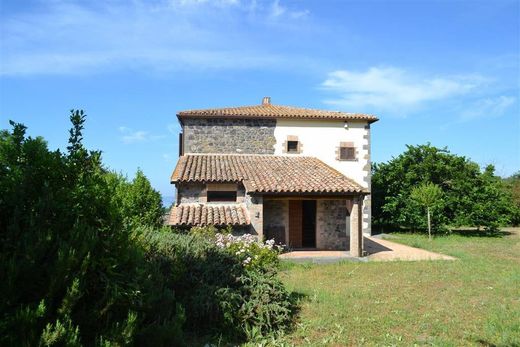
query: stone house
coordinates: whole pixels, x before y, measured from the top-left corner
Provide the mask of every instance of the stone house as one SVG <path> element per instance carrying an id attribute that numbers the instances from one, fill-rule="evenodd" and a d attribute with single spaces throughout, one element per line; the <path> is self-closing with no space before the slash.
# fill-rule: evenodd
<path id="1" fill-rule="evenodd" d="M 209 225 L 223 226 L 231 225 L 236 232 L 250 232 L 262 239 L 273 239 L 292 248 L 343 250 L 349 249 L 352 256 L 361 256 L 363 252 L 363 234 L 371 235 L 370 182 L 370 125 L 379 119 L 370 115 L 291 107 L 271 104 L 269 97 L 265 97 L 260 105 L 212 109 L 183 111 L 176 114 L 183 130 L 179 135 L 179 159 L 171 177 L 171 183 L 176 185 L 177 199 L 170 213 L 168 224 L 178 228 Z"/>

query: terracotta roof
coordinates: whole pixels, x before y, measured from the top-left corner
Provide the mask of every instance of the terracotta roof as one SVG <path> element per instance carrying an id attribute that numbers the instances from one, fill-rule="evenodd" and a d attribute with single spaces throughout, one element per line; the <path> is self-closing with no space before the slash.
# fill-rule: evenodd
<path id="1" fill-rule="evenodd" d="M 266 104 L 247 106 L 209 109 L 191 110 L 182 111 L 177 114 L 179 118 L 199 117 L 204 118 L 214 117 L 217 118 L 221 117 L 230 118 L 294 118 L 317 119 L 355 120 L 364 120 L 370 123 L 377 121 L 379 119 L 372 115 L 357 113 L 349 113 L 336 111 L 312 109 L 278 105 L 274 105 L 269 103 L 264 103 Z"/>
<path id="2" fill-rule="evenodd" d="M 191 226 L 195 225 L 199 226 L 212 225 L 250 225 L 248 214 L 246 208 L 243 204 L 221 204 L 217 205 L 209 204 L 180 204 L 180 205 L 172 207 L 167 225 L 176 226 Z"/>
<path id="3" fill-rule="evenodd" d="M 195 154 L 181 156 L 171 177 L 171 183 L 184 182 L 242 182 L 248 192 L 267 193 L 343 193 L 368 192 L 363 187 L 326 164 L 314 157 L 298 156 L 250 155 L 218 154 L 207 154 L 201 155 Z"/>

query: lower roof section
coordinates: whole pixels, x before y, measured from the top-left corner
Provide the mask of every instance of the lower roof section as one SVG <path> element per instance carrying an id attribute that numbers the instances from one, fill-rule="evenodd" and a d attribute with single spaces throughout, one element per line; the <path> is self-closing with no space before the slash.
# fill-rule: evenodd
<path id="1" fill-rule="evenodd" d="M 174 226 L 205 226 L 210 225 L 221 226 L 225 225 L 240 226 L 250 225 L 249 215 L 244 204 L 182 204 L 172 207 L 167 225 Z"/>
<path id="2" fill-rule="evenodd" d="M 171 183 L 208 182 L 242 182 L 249 193 L 367 193 L 367 190 L 350 178 L 344 175 L 315 157 L 299 156 L 253 155 L 219 154 L 188 154 L 180 157 L 171 179 Z"/>

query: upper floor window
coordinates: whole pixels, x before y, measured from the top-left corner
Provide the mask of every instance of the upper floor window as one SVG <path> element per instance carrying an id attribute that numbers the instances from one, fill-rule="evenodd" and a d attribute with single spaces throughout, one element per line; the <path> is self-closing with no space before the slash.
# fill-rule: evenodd
<path id="1" fill-rule="evenodd" d="M 207 202 L 237 202 L 237 184 L 207 184 Z"/>
<path id="2" fill-rule="evenodd" d="M 337 151 L 337 155 L 336 159 L 339 160 L 356 160 L 356 149 L 353 143 L 351 142 L 341 142 L 339 147 Z"/>
<path id="3" fill-rule="evenodd" d="M 302 145 L 297 136 L 289 135 L 288 137 L 287 135 L 287 139 L 283 144 L 283 153 L 298 154 L 302 152 Z"/>
<path id="4" fill-rule="evenodd" d="M 298 141 L 287 141 L 287 152 L 290 153 L 298 153 Z"/>

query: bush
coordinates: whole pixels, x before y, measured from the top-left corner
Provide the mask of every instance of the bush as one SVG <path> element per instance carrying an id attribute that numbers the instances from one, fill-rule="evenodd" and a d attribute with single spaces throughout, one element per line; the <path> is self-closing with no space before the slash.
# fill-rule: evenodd
<path id="1" fill-rule="evenodd" d="M 209 227 L 207 234 L 202 228 L 196 233 L 172 233 L 168 228 L 158 232 L 151 230 L 141 230 L 139 238 L 147 252 L 147 258 L 156 264 L 176 294 L 177 299 L 186 311 L 186 328 L 196 335 L 223 334 L 229 338 L 240 339 L 252 336 L 251 332 L 269 334 L 279 329 L 283 329 L 289 323 L 294 304 L 287 291 L 276 277 L 277 251 L 267 246 L 256 243 L 250 245 L 250 255 L 261 254 L 262 261 L 244 263 L 244 255 L 234 250 L 236 246 L 228 247 L 217 245 L 220 233 L 215 238 L 207 237 L 213 228 Z M 232 243 L 238 246 L 243 241 Z M 226 238 L 232 236 L 227 233 Z"/>
<path id="2" fill-rule="evenodd" d="M 67 152 L 49 151 L 43 138 L 26 137 L 24 125 L 12 123 L 13 131 L 0 131 L 0 279 L 0 346 L 38 346 L 117 346 L 132 345 L 169 346 L 182 344 L 185 331 L 201 334 L 225 334 L 234 338 L 244 338 L 253 330 L 268 333 L 283 326 L 287 321 L 292 305 L 288 294 L 275 275 L 277 257 L 267 245 L 247 244 L 247 253 L 256 260 L 244 263 L 244 255 L 236 255 L 237 250 L 218 247 L 215 242 L 216 228 L 204 228 L 190 234 L 177 234 L 168 229 L 153 230 L 160 224 L 161 210 L 160 197 L 140 170 L 132 182 L 103 168 L 100 152 L 86 150 L 82 144 L 82 133 L 85 116 L 81 111 L 71 111 L 72 126 Z"/>
<path id="3" fill-rule="evenodd" d="M 141 265 L 140 252 L 133 247 L 123 226 L 121 217 L 111 201 L 111 196 L 104 177 L 106 170 L 101 166 L 100 152 L 86 150 L 81 143 L 84 118 L 83 112 L 73 111 L 70 118 L 73 124 L 66 153 L 48 150 L 44 139 L 27 137 L 23 125 L 11 122 L 14 130 L 0 132 L 0 258 L 0 293 L 3 299 L 0 303 L 0 345 L 60 345 L 115 343 L 123 344 L 134 336 L 136 324 L 136 311 L 142 298 L 139 269 Z"/>

